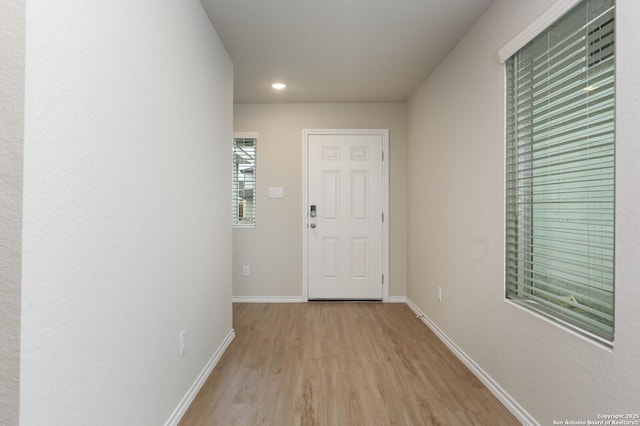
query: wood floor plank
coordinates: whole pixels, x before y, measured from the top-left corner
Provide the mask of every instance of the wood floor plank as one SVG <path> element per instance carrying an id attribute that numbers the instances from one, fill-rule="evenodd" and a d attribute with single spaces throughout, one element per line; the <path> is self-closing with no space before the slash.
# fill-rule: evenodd
<path id="1" fill-rule="evenodd" d="M 324 302 L 297 304 L 234 304 L 234 325 L 236 336 L 181 421 L 181 425 L 237 425 L 241 426 L 264 425 L 345 426 L 364 425 L 518 425 L 517 420 L 405 305 L 374 303 L 335 303 Z"/>

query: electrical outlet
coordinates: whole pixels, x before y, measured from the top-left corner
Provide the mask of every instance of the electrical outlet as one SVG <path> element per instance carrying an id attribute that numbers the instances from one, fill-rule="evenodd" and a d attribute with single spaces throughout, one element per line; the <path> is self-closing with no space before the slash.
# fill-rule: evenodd
<path id="1" fill-rule="evenodd" d="M 186 335 L 187 331 L 185 330 L 184 330 L 180 333 L 179 337 L 180 345 L 180 356 L 182 356 L 185 354 L 186 348 Z"/>
<path id="2" fill-rule="evenodd" d="M 438 286 L 438 302 L 442 302 L 442 287 L 440 286 Z"/>
<path id="3" fill-rule="evenodd" d="M 250 267 L 249 265 L 243 265 L 242 270 L 243 276 L 250 276 L 251 272 Z"/>

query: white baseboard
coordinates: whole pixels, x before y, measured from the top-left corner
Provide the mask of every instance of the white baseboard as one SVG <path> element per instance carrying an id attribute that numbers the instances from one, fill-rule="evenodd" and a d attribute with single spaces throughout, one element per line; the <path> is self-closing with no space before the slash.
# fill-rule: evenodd
<path id="1" fill-rule="evenodd" d="M 300 303 L 307 302 L 301 298 L 303 297 L 298 296 L 234 296 L 231 300 L 235 303 Z"/>
<path id="2" fill-rule="evenodd" d="M 235 303 L 302 303 L 307 302 L 300 297 L 296 296 L 234 296 L 232 300 Z M 405 296 L 390 296 L 384 303 L 406 303 L 407 299 Z"/>
<path id="3" fill-rule="evenodd" d="M 177 426 L 183 416 L 215 367 L 235 336 L 235 332 L 232 328 L 223 341 L 205 366 L 197 378 L 166 422 L 164 426 Z"/>
<path id="4" fill-rule="evenodd" d="M 538 422 L 512 397 L 488 374 L 476 363 L 459 347 L 407 297 L 406 303 L 412 310 L 435 334 L 472 372 L 493 394 L 523 425 L 530 426 L 539 426 Z"/>

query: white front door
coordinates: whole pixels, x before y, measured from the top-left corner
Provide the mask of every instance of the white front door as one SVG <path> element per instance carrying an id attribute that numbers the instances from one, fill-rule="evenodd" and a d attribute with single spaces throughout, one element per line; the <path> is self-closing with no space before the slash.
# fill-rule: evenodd
<path id="1" fill-rule="evenodd" d="M 360 133 L 355 131 L 342 134 L 306 133 L 308 162 L 307 215 L 308 299 L 383 299 L 383 181 L 383 131 Z"/>

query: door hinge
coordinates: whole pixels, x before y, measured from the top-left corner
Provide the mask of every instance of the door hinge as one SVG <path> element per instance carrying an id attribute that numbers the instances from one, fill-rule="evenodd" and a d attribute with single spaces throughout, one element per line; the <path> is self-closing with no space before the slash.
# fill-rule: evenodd
<path id="1" fill-rule="evenodd" d="M 384 222 L 384 212 L 382 212 L 382 222 Z"/>
<path id="2" fill-rule="evenodd" d="M 381 160 L 384 161 L 384 151 L 382 151 L 381 156 Z"/>
<path id="3" fill-rule="evenodd" d="M 382 274 L 382 285 L 384 285 L 384 274 Z"/>

